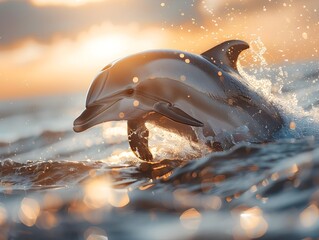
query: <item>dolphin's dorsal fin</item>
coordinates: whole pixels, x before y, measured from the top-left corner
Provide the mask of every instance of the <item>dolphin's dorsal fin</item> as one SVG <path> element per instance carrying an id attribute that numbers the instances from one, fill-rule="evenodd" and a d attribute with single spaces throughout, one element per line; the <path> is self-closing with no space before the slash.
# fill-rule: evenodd
<path id="1" fill-rule="evenodd" d="M 225 70 L 229 70 L 229 67 L 237 72 L 237 60 L 240 53 L 244 50 L 249 48 L 249 46 L 246 42 L 238 40 L 231 40 L 222 43 L 207 51 L 201 54 L 203 56 L 211 62 Z"/>

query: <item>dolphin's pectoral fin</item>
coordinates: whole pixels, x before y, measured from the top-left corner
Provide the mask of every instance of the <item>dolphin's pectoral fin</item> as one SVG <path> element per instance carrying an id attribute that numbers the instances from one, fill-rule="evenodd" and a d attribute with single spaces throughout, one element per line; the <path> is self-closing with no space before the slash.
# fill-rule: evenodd
<path id="1" fill-rule="evenodd" d="M 191 125 L 189 126 L 202 127 L 203 125 L 203 123 L 196 119 L 192 117 L 180 109 L 171 105 L 171 104 L 163 102 L 158 102 L 153 106 L 155 111 L 169 118 L 174 121 L 184 124 Z"/>
<path id="2" fill-rule="evenodd" d="M 231 40 L 220 44 L 209 50 L 201 54 L 203 56 L 211 62 L 225 70 L 229 70 L 229 66 L 230 67 L 237 72 L 237 60 L 240 53 L 244 50 L 249 48 L 249 46 L 246 42 L 238 40 Z"/>
<path id="3" fill-rule="evenodd" d="M 148 140 L 149 132 L 145 125 L 145 121 L 133 120 L 129 120 L 127 121 L 128 127 L 128 138 L 131 149 L 137 157 L 143 160 L 150 161 L 153 159 L 152 153 L 150 151 L 148 147 Z"/>

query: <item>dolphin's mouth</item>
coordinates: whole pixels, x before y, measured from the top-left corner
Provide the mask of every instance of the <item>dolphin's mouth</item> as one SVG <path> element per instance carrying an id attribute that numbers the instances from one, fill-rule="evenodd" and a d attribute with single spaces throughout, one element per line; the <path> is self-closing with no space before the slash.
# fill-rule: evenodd
<path id="1" fill-rule="evenodd" d="M 86 108 L 77 119 L 75 119 L 73 126 L 73 130 L 76 132 L 82 132 L 102 122 L 102 121 L 99 120 L 99 116 L 101 115 L 119 101 L 119 100 L 110 104 L 100 105 L 93 105 Z"/>

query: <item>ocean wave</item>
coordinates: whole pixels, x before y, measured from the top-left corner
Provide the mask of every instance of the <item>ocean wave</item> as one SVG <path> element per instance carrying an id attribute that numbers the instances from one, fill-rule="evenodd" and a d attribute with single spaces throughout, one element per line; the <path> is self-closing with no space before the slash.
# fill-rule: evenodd
<path id="1" fill-rule="evenodd" d="M 12 142 L 1 142 L 0 145 L 0 159 L 10 158 L 14 156 L 16 156 L 20 154 L 24 154 L 31 151 L 49 146 L 59 141 L 63 138 L 65 138 L 69 137 L 72 133 L 71 131 L 46 131 L 48 130 L 44 131 L 39 135 L 27 137 L 24 137 Z"/>
<path id="2" fill-rule="evenodd" d="M 225 152 L 211 154 L 188 162 L 169 159 L 156 163 L 140 163 L 133 166 L 110 166 L 103 162 L 61 162 L 57 161 L 18 163 L 11 160 L 1 161 L 2 184 L 8 179 L 23 176 L 34 188 L 24 185 L 25 192 L 42 189 L 42 193 L 37 191 L 25 197 L 16 193 L 15 205 L 20 206 L 25 201 L 38 204 L 40 212 L 34 225 L 28 228 L 35 239 L 48 235 L 50 239 L 54 239 L 53 235 L 65 239 L 71 234 L 83 235 L 86 229 L 93 225 L 99 229 L 104 229 L 109 237 L 119 237 L 123 239 L 147 239 L 155 235 L 151 229 L 164 233 L 157 239 L 166 239 L 162 236 L 170 236 L 174 239 L 190 239 L 230 238 L 240 221 L 248 224 L 250 217 L 260 225 L 256 232 L 265 238 L 282 237 L 297 237 L 315 236 L 319 225 L 315 222 L 310 230 L 305 227 L 309 222 L 305 216 L 316 209 L 318 202 L 318 192 L 317 188 L 319 159 L 318 140 L 289 140 L 260 145 L 244 143 Z M 8 234 L 16 233 L 15 240 L 25 236 L 26 226 L 22 223 L 17 223 L 8 228 Z M 166 223 L 174 229 L 184 229 L 186 235 L 178 234 L 173 238 Z M 52 214 L 56 220 L 55 224 L 50 225 L 42 219 L 47 214 Z M 239 228 L 236 236 L 247 237 L 245 229 Z M 8 193 L 8 188 L 5 193 L 9 199 L 14 192 Z M 149 229 L 141 235 L 140 227 Z M 232 232 L 219 228 L 226 225 Z M 217 223 L 211 228 L 212 221 Z M 191 232 L 193 228 L 199 230 Z"/>

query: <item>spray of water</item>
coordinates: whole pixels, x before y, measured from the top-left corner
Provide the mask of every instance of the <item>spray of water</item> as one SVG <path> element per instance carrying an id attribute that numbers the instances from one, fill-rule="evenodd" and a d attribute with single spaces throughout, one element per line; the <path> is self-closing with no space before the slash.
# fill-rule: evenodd
<path id="1" fill-rule="evenodd" d="M 294 71 L 285 71 L 286 66 L 273 66 L 268 64 L 264 56 L 267 50 L 261 39 L 258 38 L 250 42 L 250 49 L 241 55 L 241 57 L 238 63 L 238 69 L 243 78 L 244 81 L 251 87 L 252 91 L 255 91 L 262 95 L 267 101 L 271 102 L 278 107 L 280 111 L 285 123 L 284 127 L 278 136 L 279 138 L 286 137 L 291 137 L 298 138 L 311 135 L 318 136 L 319 133 L 318 126 L 319 109 L 314 107 L 308 111 L 303 108 L 299 103 L 298 97 L 295 91 L 289 92 L 283 92 L 282 89 L 287 85 L 292 84 L 296 81 L 301 81 L 304 79 L 296 79 L 294 75 Z M 248 69 L 244 69 L 241 64 L 241 61 L 245 61 L 248 57 L 248 53 L 253 60 Z M 307 90 L 303 92 L 307 95 Z M 292 65 L 286 68 L 292 68 Z"/>
<path id="2" fill-rule="evenodd" d="M 187 160 L 197 158 L 202 156 L 212 151 L 202 142 L 194 142 L 176 133 L 167 130 L 151 123 L 146 123 L 147 128 L 150 129 L 149 144 L 150 147 L 155 159 L 172 159 Z"/>
<path id="3" fill-rule="evenodd" d="M 265 98 L 265 100 L 271 102 L 278 107 L 284 120 L 285 124 L 281 131 L 274 137 L 278 139 L 283 138 L 301 138 L 305 136 L 319 136 L 319 122 L 315 120 L 319 118 L 319 111 L 316 107 L 307 111 L 300 105 L 295 91 L 289 92 L 283 92 L 282 89 L 288 84 L 292 84 L 295 77 L 293 71 L 289 72 L 285 70 L 286 66 L 276 66 L 268 64 L 265 56 L 267 49 L 260 38 L 257 38 L 250 42 L 250 49 L 241 54 L 238 64 L 238 69 L 245 82 L 252 90 L 257 92 Z M 180 159 L 185 160 L 197 158 L 207 154 L 211 151 L 203 142 L 195 143 L 175 133 L 159 127 L 148 122 L 146 125 L 150 131 L 149 142 L 149 146 L 155 160 L 170 159 Z M 130 161 L 138 161 L 127 145 L 123 145 L 127 138 L 127 134 L 126 123 L 122 122 L 105 124 L 103 136 L 106 142 L 110 144 L 119 144 L 113 141 L 120 141 L 123 148 L 117 147 L 106 161 L 120 164 L 124 164 Z M 241 63 L 247 61 L 252 58 L 248 68 L 244 68 Z"/>

